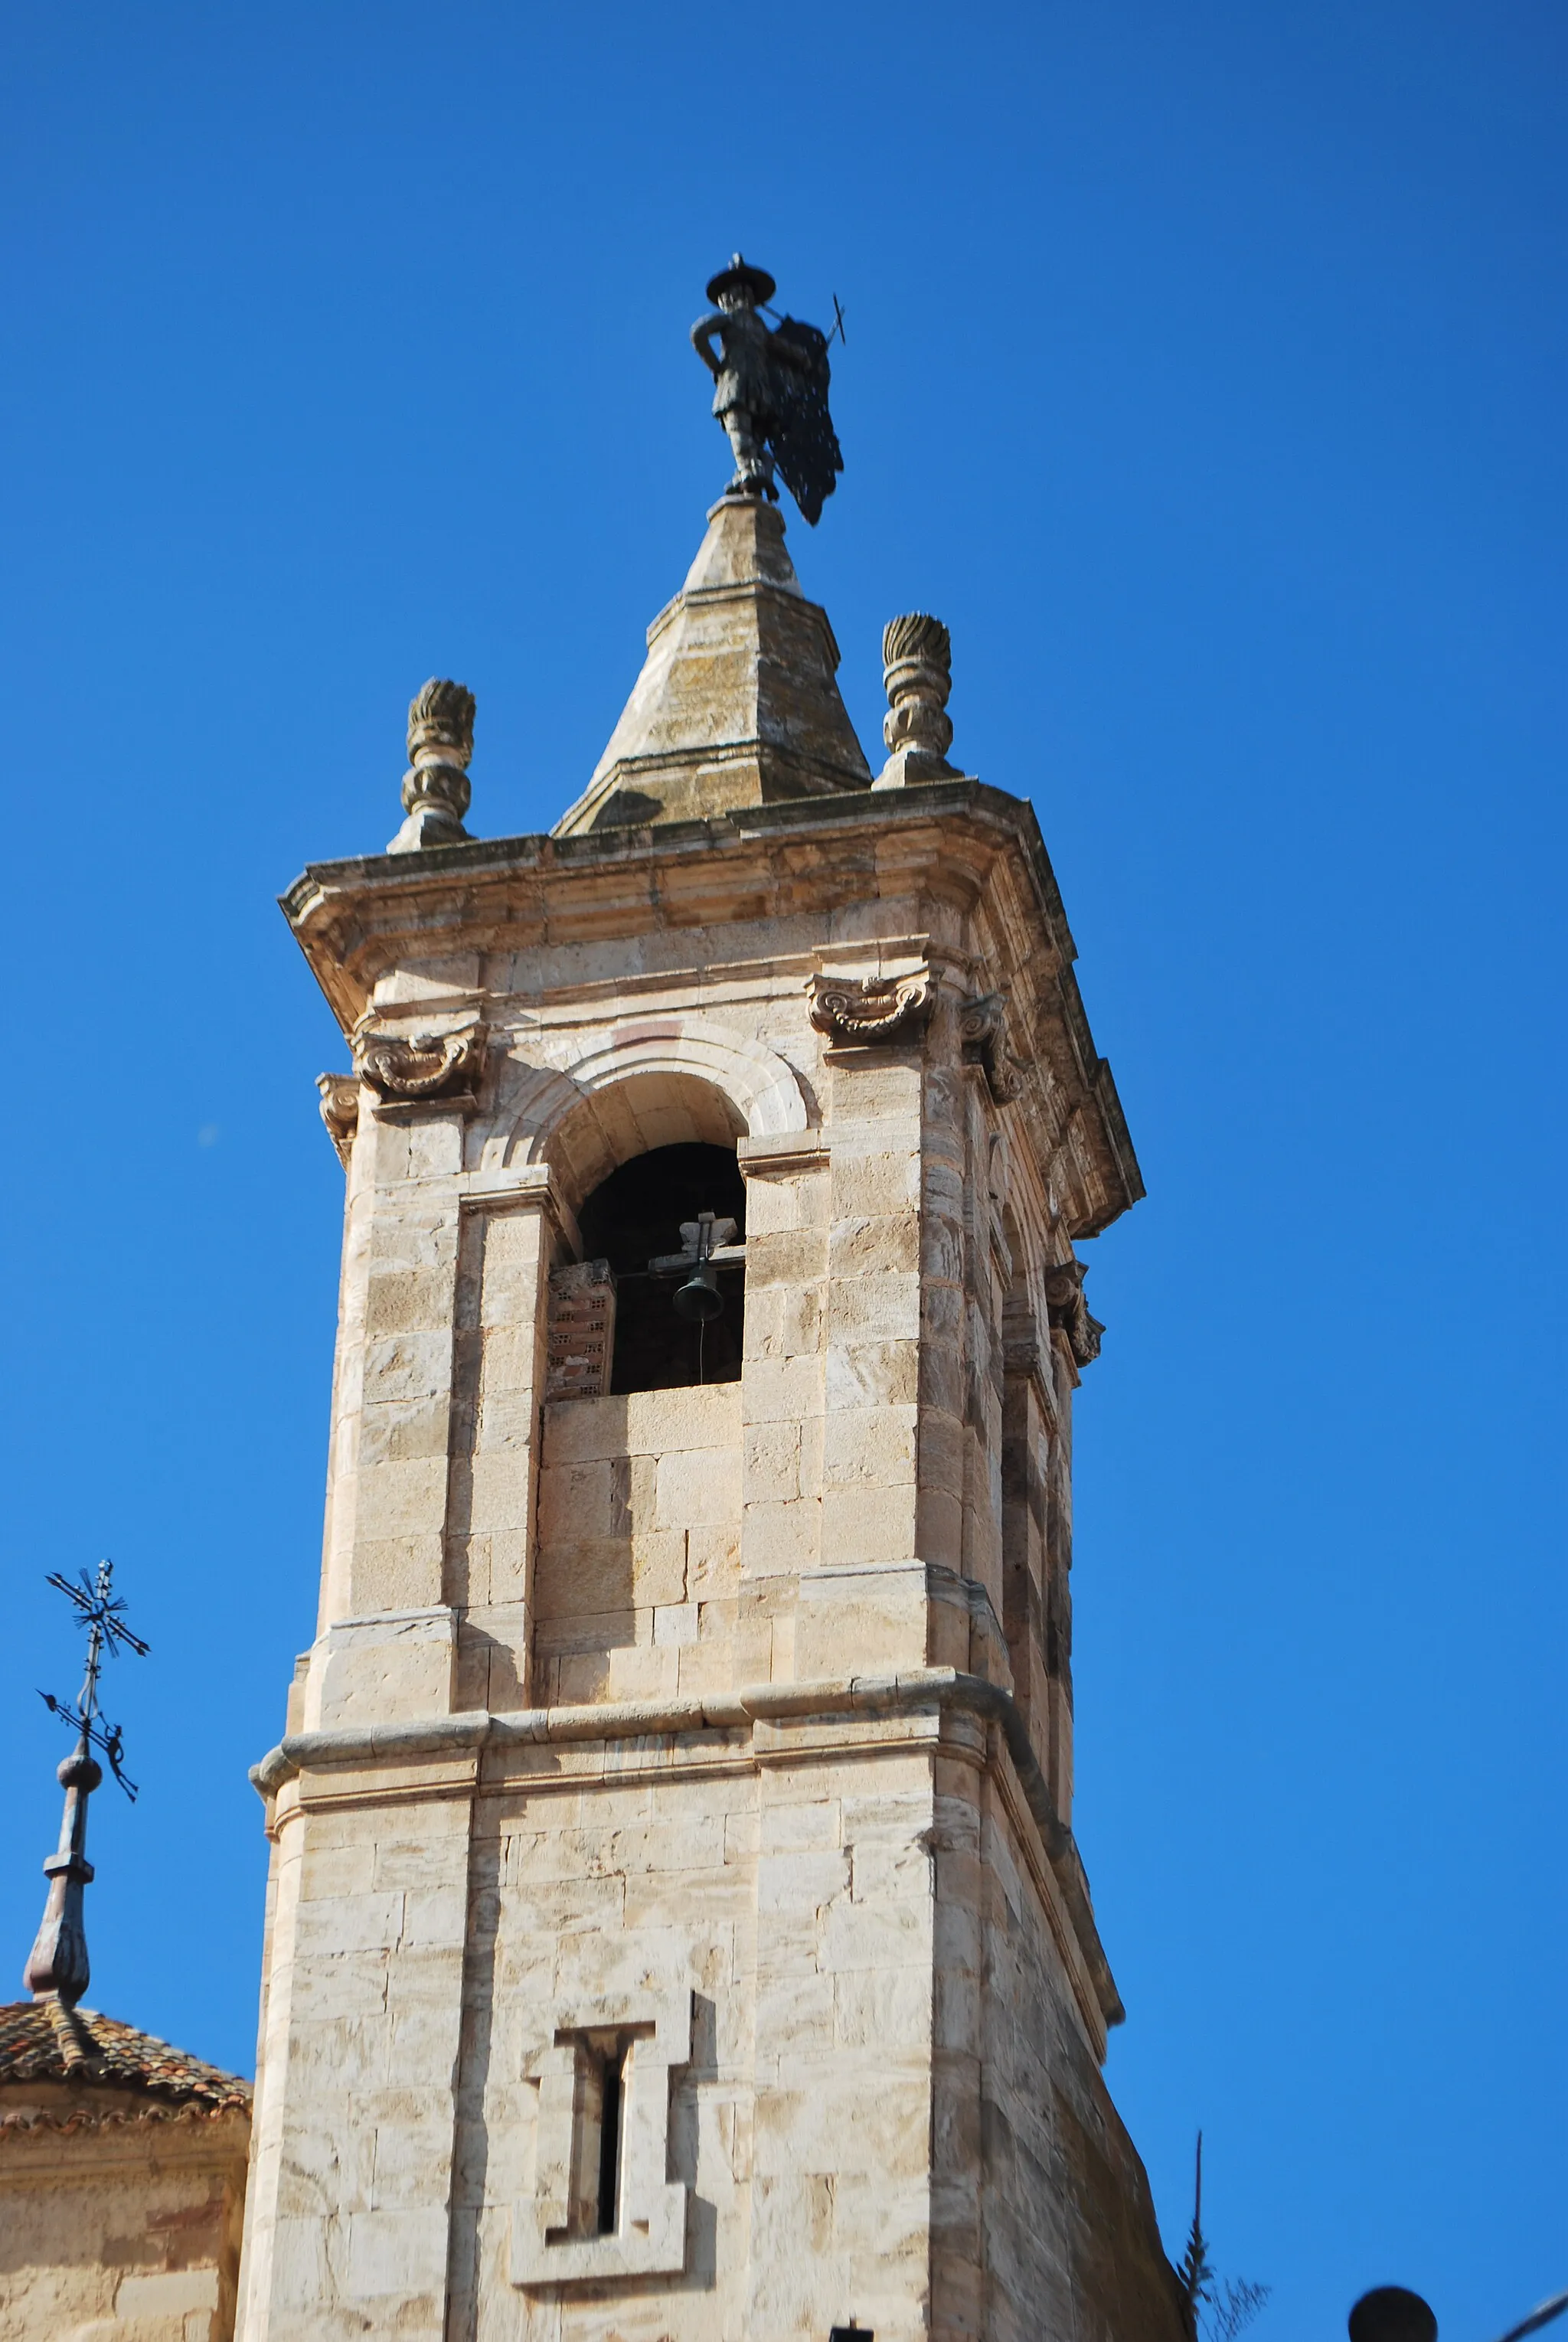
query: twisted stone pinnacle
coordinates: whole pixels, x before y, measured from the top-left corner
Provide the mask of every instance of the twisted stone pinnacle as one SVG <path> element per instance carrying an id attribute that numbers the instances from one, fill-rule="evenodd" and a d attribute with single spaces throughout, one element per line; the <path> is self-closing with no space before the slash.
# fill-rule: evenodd
<path id="1" fill-rule="evenodd" d="M 407 749 L 411 765 L 417 765 L 424 754 L 426 761 L 448 761 L 465 769 L 471 759 L 476 704 L 474 696 L 465 686 L 448 680 L 431 678 L 409 704 Z M 444 748 L 455 752 L 447 758 L 432 759 L 425 752 Z"/>
<path id="2" fill-rule="evenodd" d="M 884 683 L 890 705 L 883 727 L 890 759 L 873 786 L 884 788 L 954 776 L 954 768 L 945 760 L 954 728 L 944 710 L 951 689 L 951 642 L 947 626 L 929 614 L 914 613 L 894 617 L 883 631 Z"/>
<path id="3" fill-rule="evenodd" d="M 927 614 L 916 613 L 895 617 L 884 626 L 883 637 L 883 660 L 892 691 L 891 671 L 904 662 L 917 661 L 936 666 L 951 679 L 951 637 L 945 624 Z"/>
<path id="4" fill-rule="evenodd" d="M 410 767 L 402 785 L 402 801 L 406 817 L 386 851 L 397 854 L 462 842 L 469 836 L 462 824 L 473 794 L 465 771 L 472 756 L 476 699 L 464 685 L 450 680 L 431 678 L 410 703 L 406 736 Z"/>

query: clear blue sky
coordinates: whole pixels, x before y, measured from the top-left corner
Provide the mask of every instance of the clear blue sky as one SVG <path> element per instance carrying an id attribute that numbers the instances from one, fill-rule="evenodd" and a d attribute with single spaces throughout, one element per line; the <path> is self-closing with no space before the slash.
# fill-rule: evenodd
<path id="1" fill-rule="evenodd" d="M 396 826 L 405 702 L 431 673 L 476 689 L 475 832 L 544 828 L 582 787 L 639 666 L 642 627 L 679 583 L 726 465 L 686 329 L 710 271 L 740 243 L 806 317 L 848 312 L 834 395 L 848 472 L 818 531 L 790 527 L 805 588 L 831 609 L 862 739 L 877 741 L 882 621 L 925 606 L 952 625 L 957 755 L 989 782 L 1033 796 L 1065 893 L 1096 1039 L 1115 1066 L 1150 1196 L 1090 1250 L 1106 1347 L 1081 1397 L 1076 1583 L 1081 1839 L 1129 2017 L 1108 2068 L 1178 2249 L 1199 2122 L 1220 2265 L 1276 2288 L 1260 2337 L 1318 2342 L 1366 2284 L 1395 2277 L 1430 2294 L 1446 2342 L 1483 2342 L 1567 2276 L 1562 1408 L 1564 16 L 1543 0 L 1104 0 L 1093 6 L 664 7 L 15 5 L 0 27 L 7 356 L 0 378 L 8 896 L 6 1638 L 0 1655 L 0 1957 L 20 1974 L 57 1817 L 58 1736 L 33 1686 L 69 1685 L 76 1652 L 42 1573 L 114 1556 L 155 1652 L 116 1679 L 143 1802 L 95 1804 L 95 2003 L 235 2067 L 251 2063 L 265 1845 L 245 1768 L 278 1736 L 290 1661 L 312 1633 L 341 1193 L 312 1077 L 345 1056 L 272 900 L 306 860 L 379 848 Z"/>

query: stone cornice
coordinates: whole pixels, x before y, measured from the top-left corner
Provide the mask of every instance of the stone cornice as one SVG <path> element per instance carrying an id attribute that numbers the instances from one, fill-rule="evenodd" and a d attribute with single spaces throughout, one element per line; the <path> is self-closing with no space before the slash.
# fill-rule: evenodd
<path id="1" fill-rule="evenodd" d="M 574 1705 L 499 1713 L 474 1711 L 395 1724 L 289 1735 L 250 1771 L 258 1793 L 270 1799 L 303 1774 L 436 1763 L 531 1746 L 622 1741 L 751 1729 L 755 1725 L 964 1712 L 999 1726 L 1094 1998 L 1082 2013 L 1102 2051 L 1104 2031 L 1125 2016 L 1096 1927 L 1083 1866 L 1073 1834 L 1058 1815 L 1015 1701 L 1003 1686 L 951 1667 L 926 1667 L 884 1676 L 761 1683 L 698 1698 Z"/>
<path id="2" fill-rule="evenodd" d="M 143 2103 L 118 2107 L 47 2107 L 26 2113 L 0 2113 L 0 2183 L 36 2184 L 145 2169 L 150 2158 L 170 2169 L 220 2171 L 245 2167 L 252 2117 L 249 2107 L 210 2107 Z"/>
<path id="3" fill-rule="evenodd" d="M 304 952 L 346 1032 L 365 1015 L 376 978 L 413 946 L 433 958 L 461 949 L 523 949 L 538 941 L 603 940 L 608 917 L 631 936 L 651 927 L 756 921 L 811 906 L 835 907 L 865 875 L 849 866 L 844 849 L 852 836 L 864 840 L 883 891 L 976 896 L 1004 870 L 1005 918 L 1035 997 L 1038 1028 L 1018 1035 L 1024 1055 L 1032 1039 L 1057 1083 L 1095 1169 L 1070 1216 L 1074 1237 L 1097 1234 L 1144 1194 L 1144 1184 L 1109 1066 L 1097 1053 L 1072 967 L 1076 951 L 1034 809 L 1027 802 L 969 778 L 877 792 L 856 790 L 748 807 L 703 820 L 554 836 L 526 836 L 309 866 L 280 901 Z M 999 981 L 1015 983 L 1019 966 L 996 972 Z M 1032 1112 L 1028 1095 L 1014 1111 Z"/>

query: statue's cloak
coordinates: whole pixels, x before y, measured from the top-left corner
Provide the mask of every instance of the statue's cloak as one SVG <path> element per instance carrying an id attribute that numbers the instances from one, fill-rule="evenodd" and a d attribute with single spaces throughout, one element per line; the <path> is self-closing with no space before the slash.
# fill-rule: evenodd
<path id="1" fill-rule="evenodd" d="M 814 525 L 844 464 L 828 408 L 830 373 L 827 339 L 818 328 L 786 316 L 776 329 L 774 340 L 787 340 L 807 362 L 801 370 L 783 363 L 774 364 L 768 435 L 777 470 L 808 523 Z"/>

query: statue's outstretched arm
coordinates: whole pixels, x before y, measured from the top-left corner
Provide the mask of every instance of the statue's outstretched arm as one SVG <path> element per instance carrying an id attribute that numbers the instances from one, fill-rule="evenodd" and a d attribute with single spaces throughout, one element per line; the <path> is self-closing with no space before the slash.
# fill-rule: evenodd
<path id="1" fill-rule="evenodd" d="M 722 313 L 713 313 L 695 323 L 691 329 L 691 339 L 694 346 L 712 375 L 717 376 L 721 370 L 722 360 L 714 352 L 712 345 L 712 337 L 722 331 L 725 321 Z"/>

